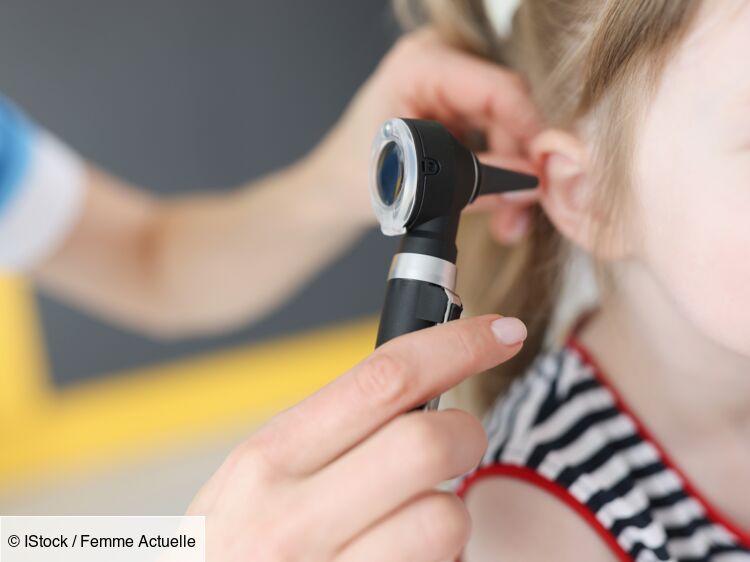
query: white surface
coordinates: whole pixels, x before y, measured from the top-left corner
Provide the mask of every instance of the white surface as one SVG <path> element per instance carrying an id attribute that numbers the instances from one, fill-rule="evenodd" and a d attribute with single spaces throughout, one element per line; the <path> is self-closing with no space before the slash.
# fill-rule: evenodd
<path id="1" fill-rule="evenodd" d="M 85 196 L 84 165 L 80 157 L 46 131 L 38 131 L 35 135 L 30 157 L 29 169 L 23 178 L 23 182 L 0 218 L 0 271 L 24 271 L 43 261 L 63 242 L 79 215 Z"/>
<path id="2" fill-rule="evenodd" d="M 205 518 L 196 516 L 190 517 L 175 516 L 145 517 L 64 517 L 60 516 L 44 517 L 0 517 L 0 551 L 4 562 L 98 562 L 105 560 L 112 562 L 164 562 L 172 560 L 182 562 L 205 562 Z"/>

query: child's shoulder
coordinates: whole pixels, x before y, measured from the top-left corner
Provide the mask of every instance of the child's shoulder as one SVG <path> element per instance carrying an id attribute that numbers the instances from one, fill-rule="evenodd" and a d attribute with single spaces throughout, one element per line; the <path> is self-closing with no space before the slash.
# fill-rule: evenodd
<path id="1" fill-rule="evenodd" d="M 584 561 L 613 562 L 619 558 L 605 540 L 582 518 L 572 516 L 568 506 L 543 489 L 524 481 L 510 478 L 492 478 L 477 482 L 472 488 L 472 493 L 464 498 L 472 523 L 471 537 L 457 562 L 487 562 L 499 560 L 534 562 L 545 562 L 552 560 L 559 562 L 580 562 Z"/>
<path id="2" fill-rule="evenodd" d="M 690 486 L 648 431 L 629 409 L 586 349 L 571 338 L 565 345 L 541 353 L 523 376 L 513 384 L 506 395 L 499 398 L 483 418 L 488 437 L 488 449 L 479 465 L 457 481 L 457 493 L 466 500 L 469 489 L 481 487 L 482 493 L 472 494 L 473 510 L 485 508 L 479 515 L 472 513 L 479 526 L 490 526 L 489 542 L 525 541 L 522 530 L 500 537 L 499 525 L 508 530 L 525 523 L 533 527 L 542 524 L 562 533 L 558 542 L 540 539 L 532 546 L 538 550 L 560 546 L 559 560 L 568 560 L 564 554 L 572 538 L 586 544 L 586 551 L 605 545 L 610 553 L 623 560 L 687 560 L 750 559 L 750 541 L 737 535 Z"/>
<path id="3" fill-rule="evenodd" d="M 465 477 L 458 488 L 471 512 L 474 530 L 471 541 L 460 561 L 467 562 L 499 559 L 550 560 L 614 560 L 618 558 L 607 543 L 613 539 L 591 528 L 588 512 L 581 503 L 571 501 L 569 490 L 557 483 L 556 478 L 573 464 L 574 451 L 566 452 L 566 446 L 586 432 L 590 435 L 597 422 L 612 417 L 613 399 L 584 358 L 572 347 L 556 347 L 540 354 L 524 375 L 514 382 L 507 394 L 498 398 L 483 419 L 488 435 L 488 448 L 479 466 Z M 584 517 L 571 517 L 571 507 Z M 478 490 L 467 497 L 469 487 Z M 544 528 L 555 532 L 540 532 Z"/>

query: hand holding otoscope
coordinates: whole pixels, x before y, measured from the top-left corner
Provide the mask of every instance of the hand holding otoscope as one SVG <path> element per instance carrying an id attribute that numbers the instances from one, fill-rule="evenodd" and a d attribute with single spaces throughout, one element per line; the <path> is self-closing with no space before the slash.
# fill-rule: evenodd
<path id="1" fill-rule="evenodd" d="M 281 412 L 236 449 L 196 497 L 187 514 L 207 515 L 207 560 L 227 562 L 260 558 L 266 562 L 301 559 L 330 562 L 377 560 L 420 562 L 454 559 L 469 538 L 470 520 L 462 499 L 435 486 L 476 467 L 487 447 L 487 437 L 480 420 L 460 408 L 404 417 L 403 412 L 425 409 L 423 401 L 453 387 L 475 374 L 507 361 L 520 350 L 527 331 L 519 319 L 489 314 L 436 326 L 460 316 L 460 302 L 453 291 L 455 280 L 455 238 L 460 211 L 478 195 L 535 185 L 533 177 L 483 166 L 437 122 L 391 120 L 384 125 L 375 148 L 373 195 L 383 229 L 390 234 L 405 233 L 401 251 L 395 257 L 378 338 L 378 349 L 356 366 L 292 408 Z M 424 520 L 432 521 L 429 534 L 425 530 Z M 437 398 L 431 399 L 428 408 L 436 408 Z"/>
<path id="2" fill-rule="evenodd" d="M 461 211 L 479 196 L 533 188 L 539 184 L 535 176 L 481 164 L 475 155 L 438 122 L 412 119 L 390 119 L 383 124 L 374 141 L 370 173 L 370 192 L 375 213 L 385 235 L 403 235 L 401 245 L 391 264 L 377 338 L 376 347 L 398 336 L 459 318 L 463 310 L 460 298 L 455 292 L 457 251 L 455 243 Z M 440 395 L 414 409 L 434 410 L 438 408 Z"/>

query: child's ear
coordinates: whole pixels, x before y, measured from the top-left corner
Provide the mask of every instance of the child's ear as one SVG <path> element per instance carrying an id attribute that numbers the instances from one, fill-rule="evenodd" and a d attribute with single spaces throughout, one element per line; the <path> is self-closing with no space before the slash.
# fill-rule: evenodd
<path id="1" fill-rule="evenodd" d="M 606 230 L 607 224 L 603 224 L 594 209 L 594 191 L 597 187 L 594 182 L 588 148 L 581 139 L 571 133 L 555 129 L 549 129 L 542 132 L 531 141 L 530 150 L 531 156 L 540 174 L 540 203 L 551 221 L 563 236 L 589 253 L 602 259 L 615 259 L 624 255 L 627 251 L 621 239 L 617 239 Z M 597 236 L 603 236 L 607 243 L 598 243 Z"/>

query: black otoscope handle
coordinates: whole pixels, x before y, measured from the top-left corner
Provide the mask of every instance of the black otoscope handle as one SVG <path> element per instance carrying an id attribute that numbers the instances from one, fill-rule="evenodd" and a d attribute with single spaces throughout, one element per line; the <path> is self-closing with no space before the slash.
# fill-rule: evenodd
<path id="1" fill-rule="evenodd" d="M 378 347 L 393 338 L 441 323 L 459 318 L 462 312 L 462 306 L 459 298 L 451 291 L 441 286 L 421 280 L 395 278 L 389 280 L 387 284 L 385 300 L 381 315 L 376 345 Z M 428 402 L 414 408 L 409 411 L 438 409 L 439 395 Z"/>
<path id="2" fill-rule="evenodd" d="M 388 235 L 403 234 L 401 245 L 391 265 L 376 344 L 379 346 L 393 338 L 458 318 L 462 311 L 461 301 L 455 293 L 457 252 L 456 240 L 461 210 L 480 195 L 534 187 L 538 180 L 532 176 L 482 165 L 475 155 L 438 122 L 407 119 L 392 119 L 385 123 L 376 137 L 374 147 L 376 157 L 372 160 L 370 182 L 375 211 L 384 233 Z M 414 410 L 437 409 L 439 395 Z"/>

